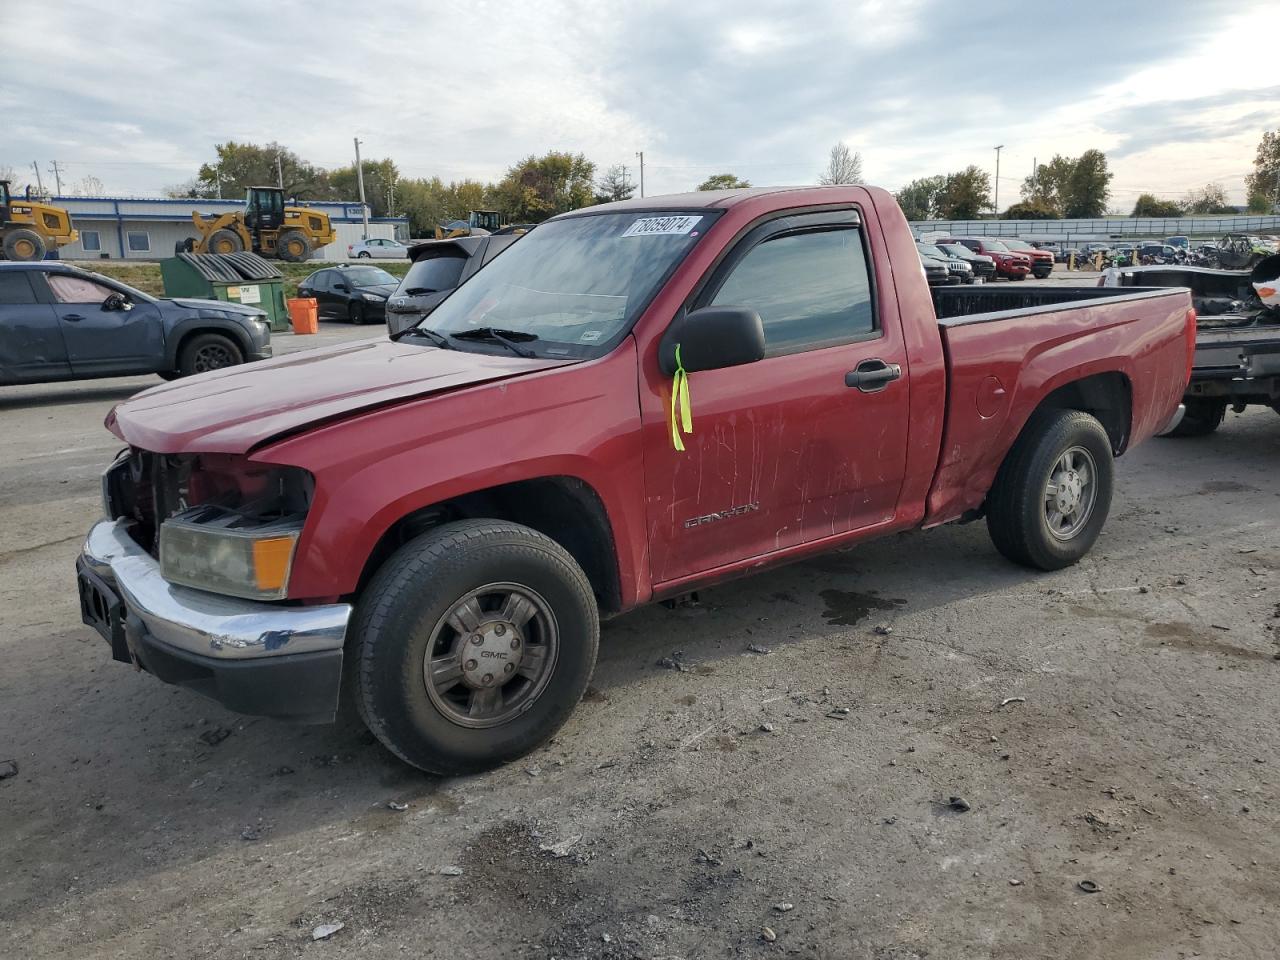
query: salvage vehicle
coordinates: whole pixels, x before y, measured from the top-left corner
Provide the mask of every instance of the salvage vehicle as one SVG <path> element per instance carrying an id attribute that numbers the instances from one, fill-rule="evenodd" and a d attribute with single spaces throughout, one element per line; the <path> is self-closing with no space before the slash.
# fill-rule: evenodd
<path id="1" fill-rule="evenodd" d="M 933 241 L 939 244 L 960 244 L 979 254 L 990 257 L 996 264 L 996 275 L 1011 280 L 1024 280 L 1031 271 L 1031 259 L 1027 255 L 1012 251 L 1000 240 L 989 237 L 948 237 Z"/>
<path id="2" fill-rule="evenodd" d="M 285 204 L 283 189 L 272 186 L 254 186 L 246 188 L 244 209 L 205 217 L 193 209 L 192 223 L 199 236 L 178 241 L 175 245 L 175 253 L 220 254 L 224 255 L 247 251 L 288 262 L 303 262 L 319 249 L 335 242 L 337 235 L 329 215 L 318 209 Z"/>
<path id="3" fill-rule="evenodd" d="M 230 302 L 190 299 L 158 299 L 118 281 L 56 261 L 28 263 L 0 263 L 0 385 L 136 375 L 152 373 L 171 379 L 271 357 L 269 318 L 261 309 Z"/>
<path id="4" fill-rule="evenodd" d="M 995 262 L 991 257 L 975 253 L 962 244 L 939 244 L 938 247 L 950 256 L 962 259 L 969 263 L 974 275 L 975 282 L 989 282 L 995 278 L 996 269 Z"/>
<path id="5" fill-rule="evenodd" d="M 917 242 L 917 248 L 923 256 L 942 262 L 947 268 L 949 282 L 972 284 L 975 276 L 973 268 L 966 259 L 958 257 L 947 252 L 935 245 Z"/>
<path id="6" fill-rule="evenodd" d="M 1051 251 L 1039 249 L 1031 244 L 1018 238 L 1009 238 L 1005 237 L 1000 240 L 1008 249 L 1014 252 L 1023 254 L 1031 259 L 1031 274 L 1038 279 L 1046 278 L 1053 272 L 1054 262 L 1054 256 Z"/>
<path id="7" fill-rule="evenodd" d="M 1280 256 L 1274 256 L 1257 264 L 1253 270 L 1226 270 L 1185 266 L 1153 266 L 1117 271 L 1100 279 L 1100 285 L 1139 288 L 1180 287 L 1190 289 L 1198 316 L 1195 352 L 1191 375 L 1184 398 L 1185 415 L 1169 436 L 1196 437 L 1211 434 L 1222 424 L 1228 408 L 1241 413 L 1250 405 L 1268 406 L 1280 414 L 1280 309 L 1260 301 L 1253 281 L 1280 277 Z"/>
<path id="8" fill-rule="evenodd" d="M 409 252 L 412 265 L 387 303 L 386 314 L 388 333 L 394 337 L 422 321 L 455 288 L 526 233 L 514 233 L 477 235 L 437 241 L 428 241 L 414 245 Z"/>
<path id="9" fill-rule="evenodd" d="M 1187 291 L 926 286 L 908 222 L 888 191 L 857 185 L 696 193 L 603 204 L 551 218 L 471 277 L 405 336 L 332 346 L 146 391 L 114 407 L 105 424 L 127 447 L 103 475 L 105 518 L 90 530 L 77 565 L 83 619 L 109 642 L 113 656 L 247 713 L 329 722 L 346 695 L 377 739 L 409 764 L 442 774 L 475 771 L 518 757 L 546 741 L 570 715 L 593 674 L 601 619 L 780 564 L 906 530 L 983 517 L 996 548 L 1016 564 L 1053 571 L 1077 562 L 1099 537 L 1111 503 L 1115 458 L 1169 424 L 1186 385 L 1194 320 Z"/>
<path id="10" fill-rule="evenodd" d="M 931 286 L 943 286 L 956 282 L 944 261 L 920 253 L 919 258 L 927 285 Z"/>
<path id="11" fill-rule="evenodd" d="M 299 283 L 298 297 L 316 299 L 318 319 L 347 320 L 354 325 L 384 322 L 387 301 L 399 283 L 399 279 L 381 268 L 368 265 L 353 266 L 342 264 L 314 272 Z"/>

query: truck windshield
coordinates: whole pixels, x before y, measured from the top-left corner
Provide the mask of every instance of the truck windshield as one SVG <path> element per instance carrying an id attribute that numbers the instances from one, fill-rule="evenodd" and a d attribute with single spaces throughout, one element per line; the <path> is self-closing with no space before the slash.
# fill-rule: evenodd
<path id="1" fill-rule="evenodd" d="M 568 357 L 596 357 L 630 326 L 669 275 L 705 233 L 719 211 L 701 210 L 591 214 L 543 223 L 461 285 L 422 324 L 442 334 L 455 335 L 485 328 L 524 334 L 520 344 L 538 355 Z"/>

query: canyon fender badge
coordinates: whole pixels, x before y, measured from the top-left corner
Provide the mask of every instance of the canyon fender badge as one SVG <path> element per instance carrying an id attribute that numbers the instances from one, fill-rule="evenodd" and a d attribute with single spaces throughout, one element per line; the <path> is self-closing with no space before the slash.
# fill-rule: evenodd
<path id="1" fill-rule="evenodd" d="M 759 501 L 729 508 L 725 510 L 688 519 L 682 525 L 687 529 L 757 511 L 760 505 Z"/>

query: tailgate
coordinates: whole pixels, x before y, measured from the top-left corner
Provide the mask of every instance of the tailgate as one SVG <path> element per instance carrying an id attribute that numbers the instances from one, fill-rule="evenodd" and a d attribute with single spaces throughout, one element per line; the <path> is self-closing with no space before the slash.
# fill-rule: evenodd
<path id="1" fill-rule="evenodd" d="M 1255 326 L 1228 328 L 1205 328 L 1202 321 L 1197 338 L 1192 380 L 1221 379 L 1254 379 L 1271 376 L 1280 376 L 1280 326 Z"/>

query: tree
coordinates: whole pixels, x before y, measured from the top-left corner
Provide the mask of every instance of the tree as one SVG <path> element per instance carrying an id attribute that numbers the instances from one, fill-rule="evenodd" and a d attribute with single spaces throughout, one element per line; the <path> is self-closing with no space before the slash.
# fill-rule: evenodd
<path id="1" fill-rule="evenodd" d="M 1184 214 L 1183 206 L 1176 201 L 1160 199 L 1149 193 L 1139 195 L 1132 212 L 1132 217 L 1161 218 L 1178 218 Z"/>
<path id="2" fill-rule="evenodd" d="M 895 197 L 907 219 L 913 221 L 935 219 L 939 217 L 938 201 L 946 185 L 946 177 L 941 175 L 913 180 L 896 193 Z"/>
<path id="3" fill-rule="evenodd" d="M 827 167 L 819 178 L 819 183 L 825 185 L 857 184 L 863 181 L 862 163 L 860 153 L 851 152 L 847 145 L 841 142 L 832 146 Z"/>
<path id="4" fill-rule="evenodd" d="M 1183 205 L 1188 213 L 1195 214 L 1212 214 L 1235 213 L 1234 209 L 1228 202 L 1225 190 L 1218 183 L 1210 182 L 1203 187 L 1189 191 L 1184 198 Z"/>
<path id="5" fill-rule="evenodd" d="M 453 220 L 466 220 L 470 211 L 497 207 L 493 194 L 494 186 L 473 180 L 454 181 L 446 184 L 437 176 L 432 178 L 401 180 L 396 184 L 397 212 L 409 218 L 411 235 L 421 237 L 430 236 L 436 225 Z"/>
<path id="6" fill-rule="evenodd" d="M 1257 149 L 1254 162 L 1254 171 L 1245 177 L 1250 212 L 1267 213 L 1280 206 L 1280 130 L 1264 132 Z"/>
<path id="7" fill-rule="evenodd" d="M 540 157 L 531 155 L 511 167 L 493 192 L 499 208 L 514 221 L 539 222 L 551 216 L 592 204 L 594 200 L 593 183 L 596 166 L 582 154 L 551 151 Z"/>
<path id="8" fill-rule="evenodd" d="M 990 175 L 976 166 L 972 165 L 959 172 L 948 174 L 945 179 L 945 183 L 937 202 L 940 218 L 954 220 L 970 220 L 978 218 L 982 212 L 991 206 L 991 182 Z"/>
<path id="9" fill-rule="evenodd" d="M 1041 201 L 1024 201 L 1008 206 L 1001 216 L 1003 219 L 1016 220 L 1043 219 L 1055 219 L 1058 215 L 1057 211 Z"/>
<path id="10" fill-rule="evenodd" d="M 90 197 L 103 195 L 104 190 L 103 181 L 91 174 L 87 174 L 70 186 L 69 195 Z"/>
<path id="11" fill-rule="evenodd" d="M 1076 160 L 1056 154 L 1049 163 L 1037 165 L 1035 172 L 1024 180 L 1021 186 L 1021 195 L 1025 201 L 1053 211 L 1059 217 L 1068 200 L 1071 176 L 1074 171 Z"/>
<path id="12" fill-rule="evenodd" d="M 696 191 L 704 191 L 728 189 L 745 189 L 751 186 L 750 181 L 742 180 L 732 173 L 722 173 L 711 175 L 696 187 Z"/>
<path id="13" fill-rule="evenodd" d="M 363 172 L 366 202 L 373 217 L 384 217 L 392 214 L 399 177 L 398 169 L 390 158 L 375 160 L 362 158 L 361 165 Z M 354 200 L 360 196 L 355 163 L 327 172 L 327 187 L 329 195 L 335 199 Z"/>
<path id="14" fill-rule="evenodd" d="M 218 196 L 219 179 L 223 198 L 240 198 L 248 186 L 277 184 L 277 157 L 283 174 L 283 185 L 286 196 L 315 199 L 330 199 L 331 192 L 326 171 L 301 159 L 293 152 L 275 142 L 262 145 L 229 141 L 215 146 L 217 161 L 202 165 L 197 173 L 196 184 L 182 185 L 199 196 Z"/>
<path id="15" fill-rule="evenodd" d="M 603 176 L 597 181 L 595 198 L 598 203 L 614 202 L 631 199 L 635 192 L 636 188 L 629 179 L 626 166 L 619 164 L 610 167 Z"/>
<path id="16" fill-rule="evenodd" d="M 1109 184 L 1114 175 L 1109 171 L 1105 155 L 1100 150 L 1090 149 L 1081 154 L 1074 162 L 1062 208 L 1063 215 L 1068 218 L 1091 218 L 1103 216 L 1110 196 Z"/>

